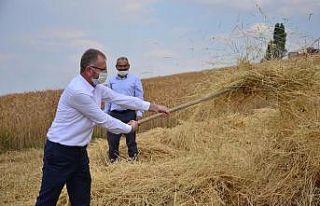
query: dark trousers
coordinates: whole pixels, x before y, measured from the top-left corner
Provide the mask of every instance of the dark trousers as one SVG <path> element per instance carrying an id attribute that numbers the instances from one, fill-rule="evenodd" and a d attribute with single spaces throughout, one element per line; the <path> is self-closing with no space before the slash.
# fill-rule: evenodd
<path id="1" fill-rule="evenodd" d="M 47 140 L 44 151 L 43 166 L 43 174 L 41 186 L 38 198 L 37 199 L 36 206 L 41 206 L 39 205 L 47 206 L 56 205 L 63 186 L 66 184 L 69 197 L 72 206 L 86 206 L 90 204 L 91 177 L 89 169 L 89 162 L 86 147 L 66 146 Z"/>
<path id="2" fill-rule="evenodd" d="M 108 155 L 110 160 L 112 161 L 116 160 L 119 156 L 119 145 L 122 134 L 116 134 L 109 132 L 107 132 L 107 138 L 109 147 L 109 151 Z M 127 147 L 128 147 L 128 153 L 129 157 L 133 158 L 134 157 L 138 154 L 138 150 L 136 140 L 136 133 L 134 132 L 130 132 L 132 133 L 125 134 Z M 120 120 L 125 123 L 127 123 L 131 120 L 136 120 L 136 112 L 132 110 L 126 110 L 124 111 L 111 111 L 110 114 L 113 117 Z"/>

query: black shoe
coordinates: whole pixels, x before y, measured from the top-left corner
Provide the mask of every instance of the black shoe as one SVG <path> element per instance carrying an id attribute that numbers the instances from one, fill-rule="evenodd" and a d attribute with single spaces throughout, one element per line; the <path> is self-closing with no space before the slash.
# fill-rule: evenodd
<path id="1" fill-rule="evenodd" d="M 129 157 L 128 161 L 133 162 L 139 161 L 138 154 L 136 154 L 132 157 Z"/>
<path id="2" fill-rule="evenodd" d="M 118 158 L 114 159 L 109 159 L 110 163 L 112 164 L 117 162 L 118 160 L 119 162 Z"/>

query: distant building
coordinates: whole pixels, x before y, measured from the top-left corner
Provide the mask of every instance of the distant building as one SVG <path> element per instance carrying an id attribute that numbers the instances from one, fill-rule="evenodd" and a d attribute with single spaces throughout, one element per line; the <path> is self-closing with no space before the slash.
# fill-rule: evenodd
<path id="1" fill-rule="evenodd" d="M 300 51 L 288 52 L 288 56 L 289 60 L 291 58 L 305 56 L 309 55 L 320 54 L 320 49 L 316 49 L 313 47 L 307 47 L 307 48 L 299 50 Z"/>
<path id="2" fill-rule="evenodd" d="M 289 59 L 294 57 L 298 57 L 299 56 L 299 52 L 288 52 L 288 57 Z"/>
<path id="3" fill-rule="evenodd" d="M 306 49 L 306 53 L 309 54 L 313 54 L 320 53 L 319 49 L 315 49 L 314 47 L 309 47 L 307 48 Z"/>

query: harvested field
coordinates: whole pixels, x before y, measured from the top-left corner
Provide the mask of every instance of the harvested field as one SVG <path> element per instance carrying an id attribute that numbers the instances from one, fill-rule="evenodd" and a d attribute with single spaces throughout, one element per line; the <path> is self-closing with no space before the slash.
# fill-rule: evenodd
<path id="1" fill-rule="evenodd" d="M 99 138 L 93 140 L 89 147 L 90 164 L 93 181 L 92 186 L 92 205 L 282 205 L 320 205 L 320 58 L 315 56 L 285 61 L 272 61 L 255 65 L 241 64 L 236 67 L 145 80 L 146 99 L 173 106 L 195 99 L 230 85 L 238 85 L 235 89 L 223 96 L 174 114 L 168 119 L 158 119 L 142 127 L 138 137 L 138 144 L 141 151 L 140 160 L 134 163 L 126 161 L 126 147 L 122 141 L 121 150 L 122 160 L 111 165 L 106 162 L 107 140 Z M 22 151 L 8 151 L 0 155 L 0 166 L 2 175 L 0 179 L 0 205 L 34 205 L 40 184 L 43 149 L 29 148 Z M 59 205 L 68 205 L 68 198 L 65 189 L 60 197 Z M 2 99 L 7 97 L 0 97 L 1 113 L 8 108 Z M 8 127 L 12 126 L 4 115 L 0 116 Z"/>

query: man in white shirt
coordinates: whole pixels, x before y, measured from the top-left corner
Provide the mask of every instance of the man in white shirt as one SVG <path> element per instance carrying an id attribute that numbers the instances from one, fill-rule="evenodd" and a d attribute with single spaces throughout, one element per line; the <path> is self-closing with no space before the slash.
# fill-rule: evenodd
<path id="1" fill-rule="evenodd" d="M 116 65 L 117 75 L 111 78 L 108 82 L 108 86 L 115 92 L 129 96 L 137 97 L 143 100 L 143 88 L 141 80 L 136 76 L 130 72 L 129 74 L 130 65 L 127 57 L 118 57 Z M 120 120 L 125 123 L 142 118 L 143 111 L 137 111 L 125 108 L 110 101 L 106 108 L 106 112 L 115 118 Z M 119 156 L 119 145 L 122 134 L 116 134 L 108 130 L 107 135 L 108 145 L 109 147 L 108 156 L 111 163 L 117 160 Z M 138 154 L 138 150 L 136 140 L 136 132 L 130 132 L 132 133 L 125 134 L 127 147 L 128 147 L 128 155 L 130 160 L 137 160 Z"/>
<path id="2" fill-rule="evenodd" d="M 114 118 L 102 111 L 100 107 L 102 101 L 111 101 L 126 108 L 134 110 L 147 110 L 161 113 L 170 114 L 167 107 L 144 101 L 138 98 L 122 95 L 101 84 L 101 80 L 105 78 L 107 69 L 105 56 L 101 51 L 94 49 L 89 49 L 82 55 L 80 65 L 80 74 L 72 80 L 63 92 L 60 98 L 55 118 L 47 134 L 47 140 L 44 151 L 43 166 L 43 176 L 40 190 L 36 205 L 56 205 L 59 196 L 64 185 L 66 184 L 71 205 L 90 205 L 91 177 L 89 167 L 89 161 L 86 148 L 91 139 L 94 126 L 99 125 L 114 133 L 127 133 L 134 132 L 138 126 L 137 121 L 131 121 L 126 124 Z"/>

